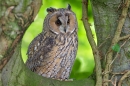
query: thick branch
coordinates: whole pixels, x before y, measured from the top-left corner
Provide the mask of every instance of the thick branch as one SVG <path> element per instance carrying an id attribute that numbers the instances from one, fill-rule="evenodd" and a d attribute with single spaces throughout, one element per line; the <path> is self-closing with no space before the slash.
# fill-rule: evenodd
<path id="1" fill-rule="evenodd" d="M 88 40 L 92 48 L 93 53 L 95 60 L 96 74 L 96 86 L 101 86 L 102 84 L 102 77 L 101 72 L 102 68 L 101 70 L 101 65 L 99 53 L 98 49 L 95 42 L 93 38 L 92 32 L 90 26 L 90 25 L 87 20 L 88 16 L 87 18 L 87 6 L 88 0 L 84 1 L 86 0 L 82 0 L 82 18 L 86 33 Z"/>
<path id="2" fill-rule="evenodd" d="M 86 85 L 90 86 L 94 86 L 94 80 L 93 80 L 90 78 L 82 80 L 66 81 L 61 81 L 48 78 L 43 78 L 45 77 L 40 76 L 33 72 L 28 69 L 23 62 L 21 56 L 21 50 L 20 52 L 21 47 L 21 43 L 19 43 L 16 48 L 15 47 L 14 53 L 9 61 L 5 67 L 3 68 L 2 73 L 2 82 L 3 86 L 8 86 L 9 83 L 9 86 L 88 86 Z"/>

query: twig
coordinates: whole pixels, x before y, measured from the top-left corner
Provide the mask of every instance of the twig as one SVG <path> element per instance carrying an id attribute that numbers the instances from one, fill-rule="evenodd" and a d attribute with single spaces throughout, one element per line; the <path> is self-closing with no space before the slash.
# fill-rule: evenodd
<path id="1" fill-rule="evenodd" d="M 125 70 L 121 72 L 111 72 L 111 74 L 116 75 L 123 75 L 127 72 L 129 71 L 127 70 Z"/>
<path id="2" fill-rule="evenodd" d="M 116 84 L 117 80 L 117 76 L 116 78 L 115 75 L 113 75 L 110 80 L 103 81 L 109 83 L 107 82 L 112 82 L 110 83 L 114 86 L 118 86 Z M 115 79 L 113 78 L 115 77 Z M 113 80 L 114 79 L 114 82 Z"/>
<path id="3" fill-rule="evenodd" d="M 128 70 L 124 70 L 126 71 L 123 71 L 119 73 L 110 73 L 113 74 L 110 80 L 103 81 L 106 82 L 111 82 L 113 86 L 117 86 L 116 83 L 117 85 L 116 81 L 117 83 L 117 77 L 116 77 L 114 76 L 117 75 L 125 75 L 123 74 L 127 74 L 127 77 L 126 76 L 126 75 L 125 76 L 125 77 L 122 76 L 122 79 L 119 80 L 122 80 L 121 83 L 120 81 L 118 82 L 118 86 L 119 86 L 119 82 L 121 84 L 123 80 L 129 76 L 128 75 L 130 75 L 130 73 L 128 73 Z M 113 78 L 115 77 L 115 78 L 116 79 Z M 114 81 L 112 80 L 114 79 Z"/>
<path id="4" fill-rule="evenodd" d="M 127 35 L 119 38 L 119 40 L 123 40 L 128 38 L 129 36 L 130 38 L 130 34 Z"/>
<path id="5" fill-rule="evenodd" d="M 121 85 L 124 79 L 128 77 L 130 77 L 130 70 L 124 74 L 119 81 L 118 86 L 123 86 Z"/>
<path id="6" fill-rule="evenodd" d="M 113 39 L 112 40 L 111 46 L 109 47 L 106 59 L 107 59 L 106 64 L 106 66 L 104 72 L 110 71 L 108 70 L 111 68 L 110 65 L 112 61 L 113 52 L 111 47 L 118 43 L 118 42 L 120 38 L 120 36 L 122 29 L 123 26 L 126 18 L 128 9 L 130 2 L 130 0 L 125 0 L 125 5 L 127 6 L 123 7 L 119 22 L 118 21 L 118 25 Z M 108 80 L 109 78 L 109 74 L 107 74 L 103 76 L 103 80 Z M 103 86 L 108 86 L 108 83 L 103 83 Z"/>
<path id="7" fill-rule="evenodd" d="M 117 78 L 116 76 L 114 82 L 112 82 L 112 85 L 114 86 L 118 86 L 116 85 L 117 79 Z"/>
<path id="8" fill-rule="evenodd" d="M 102 74 L 101 69 L 102 71 L 101 66 L 100 57 L 99 53 L 98 48 L 96 45 L 95 41 L 94 41 L 91 29 L 89 24 L 87 20 L 87 4 L 88 0 L 84 1 L 86 0 L 82 0 L 82 18 L 86 33 L 88 40 L 92 48 L 93 54 L 95 59 L 95 63 L 96 75 L 96 85 L 94 86 L 102 86 L 102 78 L 101 74 L 102 76 L 101 72 Z"/>

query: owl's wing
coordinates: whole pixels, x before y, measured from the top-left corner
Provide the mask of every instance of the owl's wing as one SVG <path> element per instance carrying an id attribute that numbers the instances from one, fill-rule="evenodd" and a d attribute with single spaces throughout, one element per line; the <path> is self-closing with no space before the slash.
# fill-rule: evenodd
<path id="1" fill-rule="evenodd" d="M 40 33 L 37 37 L 33 39 L 33 40 L 30 44 L 28 48 L 27 54 L 28 56 L 28 58 L 26 62 L 27 67 L 33 71 L 35 71 L 34 65 L 38 65 L 35 63 L 35 60 L 38 59 L 34 57 L 35 53 L 37 53 L 39 48 L 40 48 L 41 42 L 44 38 L 42 37 L 44 37 L 42 33 Z"/>
<path id="2" fill-rule="evenodd" d="M 40 67 L 42 62 L 44 61 L 45 65 L 47 61 L 48 58 L 49 60 L 49 57 L 54 57 L 50 55 L 53 55 L 55 51 L 52 51 L 53 48 L 55 43 L 53 42 L 55 42 L 53 37 L 47 37 L 41 33 L 41 34 L 38 35 L 31 43 L 28 49 L 27 56 L 28 54 L 28 59 L 26 63 L 27 67 L 33 71 L 36 71 L 37 68 Z"/>

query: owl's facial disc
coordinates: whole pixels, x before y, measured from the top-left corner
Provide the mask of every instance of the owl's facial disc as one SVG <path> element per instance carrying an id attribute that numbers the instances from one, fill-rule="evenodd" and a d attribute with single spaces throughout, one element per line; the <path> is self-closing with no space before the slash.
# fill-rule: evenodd
<path id="1" fill-rule="evenodd" d="M 74 14 L 71 12 L 67 10 L 64 12 L 63 13 L 63 9 L 62 9 L 58 11 L 57 11 L 53 14 L 51 15 L 54 15 L 50 18 L 49 22 L 50 28 L 51 26 L 50 30 L 56 34 L 60 34 L 61 33 L 65 34 L 69 33 L 73 33 L 77 26 L 76 25 L 75 14 Z"/>

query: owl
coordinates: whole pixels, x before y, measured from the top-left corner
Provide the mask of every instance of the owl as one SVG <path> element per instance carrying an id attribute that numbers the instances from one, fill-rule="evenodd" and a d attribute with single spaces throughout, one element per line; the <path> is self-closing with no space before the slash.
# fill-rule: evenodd
<path id="1" fill-rule="evenodd" d="M 78 31 L 77 21 L 75 13 L 71 10 L 71 6 L 69 4 L 67 8 L 62 8 L 56 9 L 51 7 L 46 9 L 48 13 L 46 16 L 44 20 L 43 27 L 43 31 L 36 37 L 33 40 L 30 44 L 28 48 L 28 53 L 27 51 L 28 58 L 26 62 L 26 66 L 32 71 L 37 73 L 37 74 L 42 76 L 44 77 L 56 79 L 60 80 L 64 80 L 68 79 L 73 65 L 75 60 L 77 51 L 78 44 L 77 29 Z"/>

